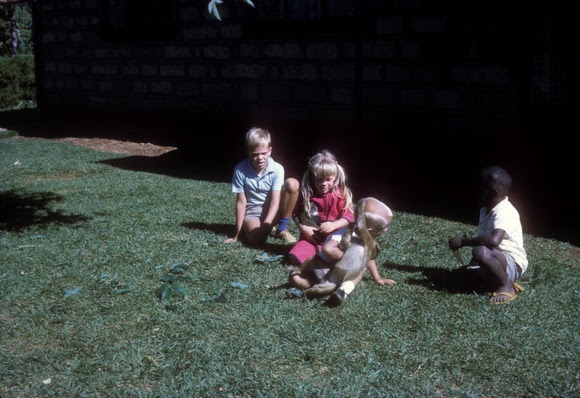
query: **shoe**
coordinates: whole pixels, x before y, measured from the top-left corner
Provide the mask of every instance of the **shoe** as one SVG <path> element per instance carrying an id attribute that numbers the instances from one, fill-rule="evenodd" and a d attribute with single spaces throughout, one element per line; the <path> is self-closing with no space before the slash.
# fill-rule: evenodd
<path id="1" fill-rule="evenodd" d="M 296 243 L 297 241 L 297 239 L 287 230 L 282 230 L 284 231 L 274 233 L 274 237 L 285 241 L 287 243 Z"/>
<path id="2" fill-rule="evenodd" d="M 340 306 L 347 296 L 344 290 L 339 289 L 332 293 L 328 300 L 325 301 L 323 305 L 327 307 L 333 308 L 336 307 Z"/>
<path id="3" fill-rule="evenodd" d="M 493 301 L 494 304 L 505 304 L 512 301 L 517 298 L 517 294 L 511 294 L 507 292 L 494 292 L 491 297 L 495 297 L 504 296 L 508 298 L 502 301 Z"/>

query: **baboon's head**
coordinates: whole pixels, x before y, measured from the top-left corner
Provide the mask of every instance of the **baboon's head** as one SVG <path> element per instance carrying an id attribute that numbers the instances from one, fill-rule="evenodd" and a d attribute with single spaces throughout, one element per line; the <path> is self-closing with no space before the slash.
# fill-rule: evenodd
<path id="1" fill-rule="evenodd" d="M 382 234 L 388 230 L 388 226 L 393 218 L 393 213 L 389 207 L 382 202 L 374 198 L 367 198 L 364 209 L 366 224 L 369 229 L 370 234 L 374 237 L 376 237 Z"/>

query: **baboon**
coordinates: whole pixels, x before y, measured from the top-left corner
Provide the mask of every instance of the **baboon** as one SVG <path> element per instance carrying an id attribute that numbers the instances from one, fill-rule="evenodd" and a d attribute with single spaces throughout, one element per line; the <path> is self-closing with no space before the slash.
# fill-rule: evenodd
<path id="1" fill-rule="evenodd" d="M 308 297 L 329 295 L 339 288 L 346 282 L 352 282 L 362 275 L 366 268 L 369 260 L 374 260 L 379 252 L 379 247 L 375 239 L 387 230 L 393 214 L 389 207 L 375 198 L 367 197 L 359 200 L 355 207 L 355 221 L 349 227 L 340 243 L 340 248 L 344 251 L 344 255 L 324 278 L 321 282 L 304 291 Z"/>

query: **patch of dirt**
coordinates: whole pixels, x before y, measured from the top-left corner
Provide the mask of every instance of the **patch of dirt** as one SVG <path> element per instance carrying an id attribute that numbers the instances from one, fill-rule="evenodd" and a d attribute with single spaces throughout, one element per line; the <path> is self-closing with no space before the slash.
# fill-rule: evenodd
<path id="1" fill-rule="evenodd" d="M 165 146 L 161 146 L 149 143 L 142 143 L 99 138 L 90 138 L 66 137 L 64 138 L 58 138 L 50 139 L 51 141 L 64 142 L 80 146 L 88 147 L 97 150 L 108 152 L 138 156 L 155 157 L 177 149 L 176 147 Z M 41 139 L 39 138 L 15 136 L 14 139 Z"/>

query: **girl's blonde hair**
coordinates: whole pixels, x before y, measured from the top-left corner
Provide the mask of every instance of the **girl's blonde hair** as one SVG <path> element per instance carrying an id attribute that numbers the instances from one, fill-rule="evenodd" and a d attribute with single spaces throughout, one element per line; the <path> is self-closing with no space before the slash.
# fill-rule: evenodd
<path id="1" fill-rule="evenodd" d="M 245 143 L 247 152 L 250 153 L 256 148 L 260 146 L 264 145 L 271 148 L 271 139 L 270 132 L 265 129 L 254 127 L 249 130 L 246 135 Z"/>
<path id="2" fill-rule="evenodd" d="M 336 181 L 333 189 L 340 188 L 346 201 L 346 209 L 352 208 L 352 193 L 347 184 L 347 177 L 343 167 L 339 165 L 334 154 L 327 150 L 324 150 L 314 155 L 309 159 L 307 171 L 303 175 L 301 186 L 301 191 L 303 198 L 304 210 L 307 215 L 310 215 L 311 209 L 310 197 L 315 193 L 314 184 L 315 179 L 320 178 L 327 178 L 331 176 L 336 176 Z"/>

